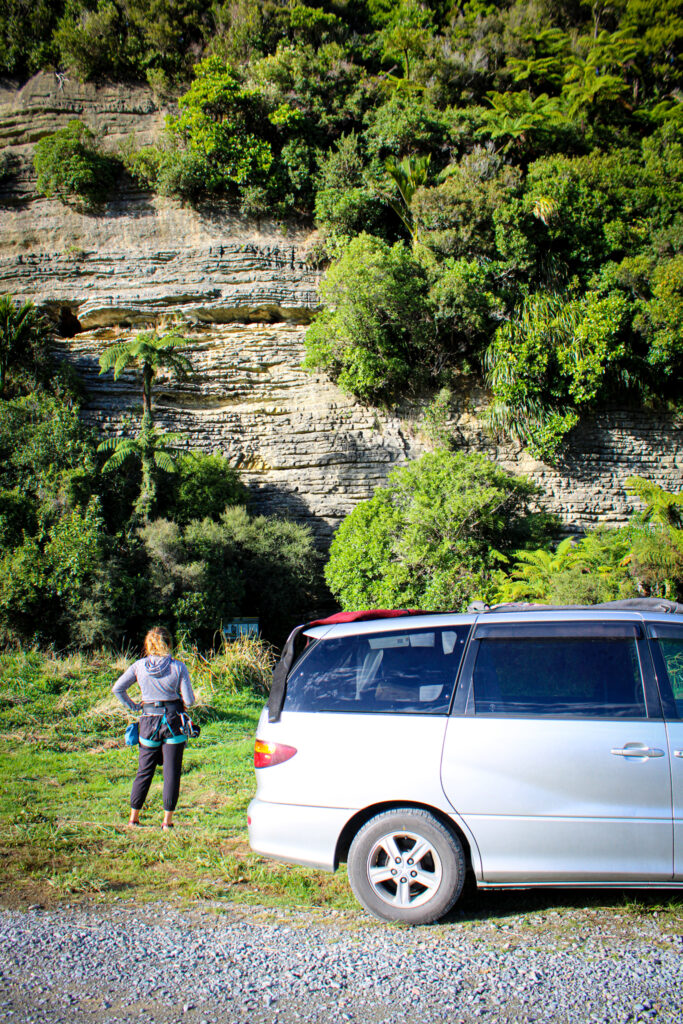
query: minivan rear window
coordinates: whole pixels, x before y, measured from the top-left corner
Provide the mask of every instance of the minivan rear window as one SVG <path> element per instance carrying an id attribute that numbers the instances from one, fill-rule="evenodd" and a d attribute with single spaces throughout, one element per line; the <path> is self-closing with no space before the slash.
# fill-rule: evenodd
<path id="1" fill-rule="evenodd" d="M 371 633 L 320 640 L 296 665 L 288 679 L 284 711 L 319 711 L 364 713 L 447 714 L 468 632 L 468 625 L 433 629 L 409 630 L 402 632 Z"/>

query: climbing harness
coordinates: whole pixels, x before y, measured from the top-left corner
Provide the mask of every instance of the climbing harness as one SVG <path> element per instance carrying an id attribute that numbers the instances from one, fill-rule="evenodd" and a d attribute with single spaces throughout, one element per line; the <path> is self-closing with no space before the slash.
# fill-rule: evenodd
<path id="1" fill-rule="evenodd" d="M 187 738 L 184 732 L 174 733 L 166 714 L 165 710 L 162 717 L 160 717 L 153 732 L 152 737 L 148 739 L 141 736 L 139 740 L 140 745 L 151 748 L 159 748 L 163 743 L 178 744 L 186 742 Z M 162 740 L 158 738 L 161 728 L 166 725 L 172 735 Z"/>

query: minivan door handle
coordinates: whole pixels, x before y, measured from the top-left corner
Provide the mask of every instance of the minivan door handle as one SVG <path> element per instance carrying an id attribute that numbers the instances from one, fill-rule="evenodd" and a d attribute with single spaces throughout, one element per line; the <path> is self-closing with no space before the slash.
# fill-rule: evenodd
<path id="1" fill-rule="evenodd" d="M 627 757 L 646 758 L 656 758 L 664 756 L 664 751 L 658 748 L 652 748 L 641 745 L 630 745 L 624 748 L 614 748 L 610 751 L 612 755 Z"/>
<path id="2" fill-rule="evenodd" d="M 674 750 L 674 757 L 681 758 L 683 758 L 683 750 Z"/>

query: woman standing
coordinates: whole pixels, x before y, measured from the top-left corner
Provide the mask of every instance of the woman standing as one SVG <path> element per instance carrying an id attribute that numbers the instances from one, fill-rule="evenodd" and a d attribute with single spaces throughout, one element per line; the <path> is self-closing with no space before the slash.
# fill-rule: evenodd
<path id="1" fill-rule="evenodd" d="M 168 631 L 157 626 L 147 633 L 143 647 L 144 657 L 137 661 L 122 674 L 113 686 L 112 691 L 125 707 L 142 712 L 139 725 L 139 763 L 131 794 L 130 826 L 139 826 L 139 813 L 144 803 L 158 763 L 163 765 L 163 796 L 164 814 L 162 829 L 173 828 L 172 817 L 178 800 L 183 753 L 186 741 L 182 728 L 181 713 L 195 701 L 187 666 L 171 657 L 171 639 Z M 136 704 L 126 692 L 135 681 L 140 685 L 142 701 Z"/>

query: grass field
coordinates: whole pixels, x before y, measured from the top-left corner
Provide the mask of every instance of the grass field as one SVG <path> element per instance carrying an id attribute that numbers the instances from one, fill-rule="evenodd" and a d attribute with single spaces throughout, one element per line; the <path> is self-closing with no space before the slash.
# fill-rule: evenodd
<path id="1" fill-rule="evenodd" d="M 124 746 L 124 728 L 134 718 L 109 694 L 113 682 L 131 660 L 111 655 L 56 657 L 34 652 L 0 655 L 0 898 L 6 903 L 49 902 L 57 898 L 130 896 L 136 899 L 203 898 L 295 906 L 353 906 L 343 871 L 336 876 L 267 862 L 250 852 L 247 842 L 246 809 L 254 789 L 253 740 L 259 713 L 264 702 L 270 655 L 262 646 L 250 642 L 227 649 L 209 661 L 190 651 L 180 654 L 189 663 L 199 702 L 194 718 L 202 724 L 202 737 L 190 743 L 185 755 L 180 799 L 173 833 L 161 832 L 161 770 L 157 774 L 141 817 L 143 828 L 127 829 L 130 788 L 137 764 L 137 749 Z"/>

